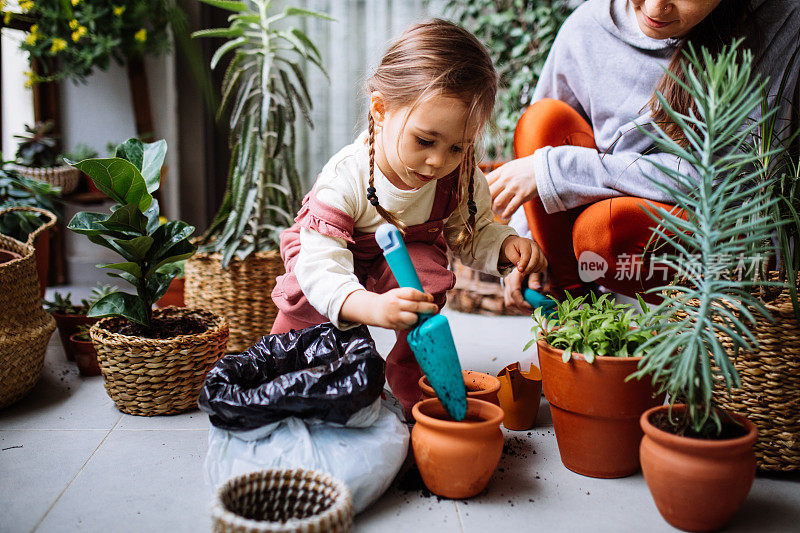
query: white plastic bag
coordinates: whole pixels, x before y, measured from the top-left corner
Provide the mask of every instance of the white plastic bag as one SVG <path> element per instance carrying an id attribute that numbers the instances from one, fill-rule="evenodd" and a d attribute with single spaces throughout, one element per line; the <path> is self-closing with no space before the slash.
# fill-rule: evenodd
<path id="1" fill-rule="evenodd" d="M 378 400 L 377 410 L 373 405 L 363 409 L 354 415 L 345 426 L 321 422 L 311 422 L 292 417 L 246 433 L 237 433 L 212 427 L 209 431 L 209 446 L 205 464 L 207 482 L 216 487 L 234 476 L 262 469 L 281 467 L 298 467 L 319 470 L 338 478 L 347 484 L 352 493 L 355 512 L 361 512 L 382 495 L 391 483 L 404 461 L 408 451 L 409 433 L 407 426 L 392 412 Z M 368 427 L 352 427 L 362 426 L 367 422 L 372 422 Z"/>

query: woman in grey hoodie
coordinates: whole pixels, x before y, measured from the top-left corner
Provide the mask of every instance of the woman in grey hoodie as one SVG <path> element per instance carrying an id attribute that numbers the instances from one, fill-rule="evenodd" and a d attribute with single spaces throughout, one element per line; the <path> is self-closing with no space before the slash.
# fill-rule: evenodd
<path id="1" fill-rule="evenodd" d="M 643 208 L 649 204 L 665 205 L 671 201 L 646 176 L 668 178 L 651 164 L 653 160 L 674 168 L 682 163 L 675 155 L 653 152 L 652 141 L 636 128 L 637 124 L 651 129 L 654 121 L 676 138 L 653 96 L 658 89 L 679 111 L 692 103 L 681 99 L 681 89 L 665 75 L 665 68 L 679 74 L 683 49 L 690 43 L 717 51 L 737 37 L 745 37 L 761 77 L 770 79 L 767 87 L 784 134 L 798 126 L 797 114 L 800 109 L 800 56 L 792 66 L 788 62 L 800 43 L 800 0 L 589 0 L 571 15 L 560 30 L 545 65 L 533 98 L 534 103 L 520 120 L 515 139 L 516 158 L 488 175 L 495 212 L 505 218 L 512 216 L 512 223 L 521 233 L 529 228 L 550 264 L 550 293 L 559 299 L 567 289 L 573 294 L 587 291 L 595 282 L 627 295 L 663 284 L 666 274 L 640 261 L 654 224 Z M 528 308 L 521 295 L 522 277 L 516 272 L 506 278 L 506 303 Z M 775 101 L 783 71 L 790 73 L 782 101 Z"/>

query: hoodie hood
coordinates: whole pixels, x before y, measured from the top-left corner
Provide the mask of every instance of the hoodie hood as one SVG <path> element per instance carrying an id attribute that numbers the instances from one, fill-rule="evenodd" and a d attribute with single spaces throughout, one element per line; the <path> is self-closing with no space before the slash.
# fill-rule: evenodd
<path id="1" fill-rule="evenodd" d="M 634 47 L 642 50 L 659 51 L 672 50 L 677 46 L 679 39 L 675 38 L 658 40 L 648 37 L 640 29 L 632 7 L 628 0 L 589 0 L 589 6 L 595 19 L 602 28 L 620 40 Z"/>

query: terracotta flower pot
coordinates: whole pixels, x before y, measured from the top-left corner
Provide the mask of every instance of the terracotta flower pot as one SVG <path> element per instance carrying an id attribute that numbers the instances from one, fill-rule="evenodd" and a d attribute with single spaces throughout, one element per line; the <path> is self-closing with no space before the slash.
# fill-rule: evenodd
<path id="1" fill-rule="evenodd" d="M 80 326 L 85 325 L 92 325 L 100 319 L 80 314 L 67 314 L 54 311 L 53 316 L 56 322 L 60 339 L 64 348 L 67 359 L 71 361 L 75 360 L 73 352 L 73 348 L 70 342 L 70 336 L 78 332 Z"/>
<path id="2" fill-rule="evenodd" d="M 181 307 L 185 307 L 184 294 L 184 285 L 185 281 L 184 278 L 174 278 L 171 283 L 167 291 L 155 304 L 160 308 L 170 306 Z"/>
<path id="3" fill-rule="evenodd" d="M 75 333 L 68 338 L 71 345 L 71 349 L 80 374 L 83 376 L 98 376 L 101 372 L 96 351 L 91 341 L 78 339 L 79 334 Z"/>
<path id="4" fill-rule="evenodd" d="M 468 398 L 473 398 L 487 401 L 499 406 L 497 395 L 500 385 L 499 380 L 495 377 L 481 372 L 464 370 L 463 373 Z M 426 376 L 423 375 L 419 380 L 419 386 L 422 391 L 422 400 L 438 397 L 429 383 Z"/>
<path id="5" fill-rule="evenodd" d="M 429 399 L 416 403 L 412 410 L 416 423 L 412 431 L 412 446 L 421 477 L 429 491 L 443 497 L 457 499 L 467 498 L 476 495 L 486 487 L 502 455 L 503 437 L 499 426 L 504 415 L 501 408 L 486 401 L 467 398 L 467 413 L 464 421 L 456 422 L 447 414 L 439 399 Z"/>
<path id="6" fill-rule="evenodd" d="M 497 376 L 500 383 L 500 388 L 497 394 L 500 405 L 504 412 L 503 425 L 510 430 L 528 430 L 534 426 L 538 413 L 542 390 L 542 376 L 539 368 L 532 364 L 528 372 L 520 371 L 518 361 L 505 367 Z"/>
<path id="7" fill-rule="evenodd" d="M 649 408 L 663 404 L 664 394 L 656 396 L 650 380 L 624 380 L 636 370 L 641 357 L 596 357 L 593 363 L 588 363 L 582 355 L 573 353 L 570 362 L 563 363 L 562 351 L 540 340 L 538 346 L 544 393 L 549 402 L 555 431 L 562 462 L 568 469 L 586 476 L 602 478 L 616 478 L 631 475 L 639 469 L 639 445 L 643 434 L 638 418 Z"/>
<path id="8" fill-rule="evenodd" d="M 10 250 L 0 249 L 0 264 L 6 263 L 20 258 L 21 255 L 11 251 Z"/>
<path id="9" fill-rule="evenodd" d="M 642 471 L 658 510 L 667 522 L 677 528 L 689 531 L 712 531 L 723 527 L 740 507 L 750 490 L 756 471 L 756 462 L 753 447 L 757 434 L 756 426 L 744 417 L 728 413 L 737 421 L 745 427 L 746 435 L 729 439 L 711 440 L 679 436 L 655 427 L 650 421 L 653 415 L 667 410 L 667 405 L 651 408 L 641 415 L 640 422 L 645 435 L 641 443 Z M 684 406 L 676 405 L 672 412 L 683 412 Z"/>

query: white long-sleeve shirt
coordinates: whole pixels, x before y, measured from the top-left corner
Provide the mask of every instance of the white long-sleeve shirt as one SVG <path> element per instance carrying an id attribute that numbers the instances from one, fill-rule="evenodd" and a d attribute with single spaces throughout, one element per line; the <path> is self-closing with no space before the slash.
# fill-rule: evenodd
<path id="1" fill-rule="evenodd" d="M 300 234 L 301 247 L 294 269 L 294 273 L 303 292 L 311 305 L 341 330 L 357 325 L 340 321 L 339 316 L 344 301 L 353 292 L 364 288 L 354 273 L 354 259 L 345 239 L 321 234 L 315 230 L 302 227 Z M 385 221 L 365 197 L 369 182 L 369 159 L 365 132 L 355 142 L 345 147 L 330 159 L 318 177 L 314 189 L 317 200 L 352 217 L 355 231 L 372 234 Z M 508 226 L 494 222 L 490 207 L 491 199 L 485 176 L 476 168 L 474 176 L 474 198 L 477 208 L 474 242 L 474 258 L 470 253 L 470 244 L 456 248 L 453 243 L 468 219 L 467 202 L 463 200 L 444 224 L 444 236 L 448 246 L 464 264 L 481 271 L 500 276 L 507 274 L 507 270 L 497 271 L 502 241 L 517 233 Z M 381 206 L 396 215 L 408 226 L 425 223 L 429 219 L 435 198 L 436 180 L 418 189 L 402 190 L 394 186 L 380 171 L 376 164 L 374 184 Z"/>

